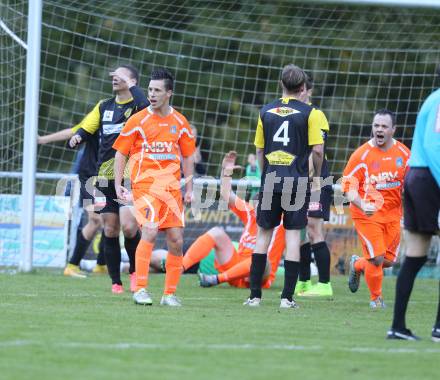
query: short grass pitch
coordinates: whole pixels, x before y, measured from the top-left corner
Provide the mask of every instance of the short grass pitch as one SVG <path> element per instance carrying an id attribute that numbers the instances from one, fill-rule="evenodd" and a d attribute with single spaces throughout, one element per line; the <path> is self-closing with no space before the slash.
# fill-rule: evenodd
<path id="1" fill-rule="evenodd" d="M 222 286 L 208 289 L 199 288 L 196 276 L 186 275 L 182 277 L 178 295 L 183 299 L 184 307 L 177 309 L 158 306 L 163 284 L 163 275 L 151 275 L 151 289 L 155 304 L 150 307 L 135 306 L 128 291 L 122 295 L 111 295 L 107 276 L 90 277 L 84 280 L 63 277 L 60 273 L 38 271 L 32 274 L 0 275 L 0 379 L 207 379 L 211 380 L 220 379 L 305 379 L 437 379 L 439 372 L 440 346 L 430 341 L 430 332 L 437 308 L 439 281 L 418 279 L 409 309 L 408 325 L 424 339 L 420 342 L 406 342 L 387 341 L 383 338 L 391 322 L 395 280 L 387 277 L 384 282 L 385 298 L 389 305 L 387 309 L 374 312 L 369 310 L 367 290 L 363 282 L 357 295 L 348 292 L 345 277 L 334 277 L 335 301 L 299 300 L 300 309 L 279 311 L 278 307 L 281 279 L 271 289 L 264 292 L 264 300 L 261 308 L 249 309 L 241 306 L 249 291 Z"/>

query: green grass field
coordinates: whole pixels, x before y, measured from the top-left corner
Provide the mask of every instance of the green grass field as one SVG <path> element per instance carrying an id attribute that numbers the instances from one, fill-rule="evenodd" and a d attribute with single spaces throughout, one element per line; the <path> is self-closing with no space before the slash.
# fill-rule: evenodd
<path id="1" fill-rule="evenodd" d="M 430 332 L 435 316 L 438 297 L 438 280 L 417 280 L 408 315 L 409 326 L 424 339 L 420 342 L 406 342 L 386 341 L 384 337 L 392 317 L 392 304 L 395 280 L 387 277 L 384 283 L 385 299 L 389 304 L 388 309 L 375 312 L 369 310 L 367 292 L 364 282 L 356 295 L 349 293 L 344 276 L 334 278 L 335 301 L 314 300 L 300 301 L 301 309 L 278 311 L 280 281 L 270 290 L 264 292 L 264 302 L 261 308 L 247 309 L 241 305 L 249 291 L 224 287 L 200 289 L 195 275 L 183 275 L 178 294 L 185 304 L 181 309 L 163 308 L 159 304 L 164 275 L 152 275 L 150 288 L 154 297 L 155 305 L 148 307 L 134 305 L 128 292 L 123 295 L 111 295 L 108 277 L 92 277 L 85 280 L 66 278 L 56 272 L 39 271 L 32 274 L 0 275 L 0 379 L 238 379 L 369 379 L 437 379 L 439 372 L 440 346 L 430 341 Z"/>

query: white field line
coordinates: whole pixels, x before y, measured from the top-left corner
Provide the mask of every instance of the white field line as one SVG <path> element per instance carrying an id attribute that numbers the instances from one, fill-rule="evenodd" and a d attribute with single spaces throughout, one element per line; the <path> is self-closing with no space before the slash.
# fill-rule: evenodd
<path id="1" fill-rule="evenodd" d="M 38 346 L 46 348 L 73 348 L 103 350 L 129 350 L 133 349 L 154 350 L 174 350 L 178 349 L 185 350 L 201 350 L 222 351 L 239 350 L 237 351 L 264 350 L 295 351 L 334 351 L 354 353 L 379 353 L 402 354 L 412 354 L 416 353 L 429 354 L 440 354 L 440 348 L 425 348 L 419 349 L 415 348 L 395 347 L 385 348 L 363 347 L 343 347 L 331 348 L 319 346 L 290 345 L 280 344 L 261 345 L 255 344 L 177 344 L 133 343 L 128 342 L 110 343 L 63 342 L 45 343 L 46 342 L 27 340 L 14 340 L 12 341 L 0 341 L 0 349 L 5 348 L 17 347 Z M 398 342 L 398 344 L 405 344 L 405 342 Z M 389 342 L 390 345 L 395 343 Z"/>

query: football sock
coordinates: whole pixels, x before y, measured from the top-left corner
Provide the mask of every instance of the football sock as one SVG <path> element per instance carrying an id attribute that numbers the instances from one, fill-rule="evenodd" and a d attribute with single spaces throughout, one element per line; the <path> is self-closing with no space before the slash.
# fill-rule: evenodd
<path id="1" fill-rule="evenodd" d="M 141 239 L 137 247 L 135 256 L 136 264 L 135 263 L 136 271 L 136 291 L 142 288 L 146 288 L 148 285 L 148 279 L 149 267 L 153 248 L 154 244 L 147 241 Z"/>
<path id="2" fill-rule="evenodd" d="M 310 266 L 311 262 L 311 247 L 310 243 L 306 243 L 300 246 L 300 257 L 299 276 L 299 280 L 302 281 L 306 281 L 310 280 L 311 276 Z"/>
<path id="3" fill-rule="evenodd" d="M 173 294 L 175 293 L 181 276 L 182 270 L 182 266 L 183 256 L 176 256 L 168 253 L 166 263 L 165 285 L 164 292 L 165 295 Z"/>
<path id="4" fill-rule="evenodd" d="M 120 250 L 119 237 L 110 238 L 106 236 L 104 240 L 104 251 L 109 275 L 112 280 L 112 284 L 117 284 L 122 285 L 120 274 L 121 253 Z"/>
<path id="5" fill-rule="evenodd" d="M 207 232 L 196 239 L 194 242 L 186 252 L 183 258 L 183 266 L 186 270 L 202 260 L 202 259 L 208 255 L 211 249 L 215 247 L 215 241 Z"/>
<path id="6" fill-rule="evenodd" d="M 231 281 L 249 276 L 252 258 L 248 258 L 233 266 L 229 269 L 222 273 L 218 274 L 217 279 L 218 277 L 218 282 L 221 283 Z"/>
<path id="7" fill-rule="evenodd" d="M 298 276 L 299 266 L 299 262 L 294 261 L 284 260 L 284 270 L 285 268 L 284 285 L 283 290 L 281 294 L 281 299 L 286 298 L 290 301 L 292 301 L 292 298 L 296 284 Z"/>
<path id="8" fill-rule="evenodd" d="M 97 265 L 106 265 L 104 251 L 104 236 L 102 233 L 101 237 L 98 250 L 99 250 L 97 258 Z"/>
<path id="9" fill-rule="evenodd" d="M 401 330 L 406 328 L 405 316 L 409 299 L 411 294 L 414 282 L 417 274 L 427 260 L 426 256 L 422 257 L 406 257 L 400 269 L 396 284 L 396 288 L 394 310 L 394 314 L 392 328 Z"/>
<path id="10" fill-rule="evenodd" d="M 365 270 L 366 263 L 369 262 L 364 258 L 359 258 L 355 263 L 354 265 L 356 272 L 364 272 Z"/>
<path id="11" fill-rule="evenodd" d="M 257 298 L 262 298 L 262 289 L 261 291 L 263 277 L 267 260 L 267 254 L 253 253 L 252 256 L 250 271 L 250 299 Z"/>
<path id="12" fill-rule="evenodd" d="M 82 229 L 78 229 L 77 234 L 76 242 L 73 254 L 68 263 L 79 266 L 81 260 L 84 256 L 85 253 L 91 242 L 90 240 L 86 240 L 82 233 Z"/>
<path id="13" fill-rule="evenodd" d="M 382 264 L 378 266 L 368 261 L 367 261 L 365 265 L 365 280 L 370 291 L 370 300 L 374 300 L 382 295 L 382 289 L 383 273 Z"/>
<path id="14" fill-rule="evenodd" d="M 314 254 L 315 260 L 317 266 L 319 278 L 318 281 L 321 283 L 328 283 L 330 280 L 330 264 L 331 256 L 326 242 L 322 241 L 311 246 L 311 248 Z"/>
<path id="15" fill-rule="evenodd" d="M 124 236 L 124 246 L 126 250 L 129 260 L 129 273 L 131 274 L 135 272 L 135 260 L 136 250 L 141 237 L 141 235 L 139 231 L 137 231 L 135 236 L 131 238 L 129 238 Z"/>

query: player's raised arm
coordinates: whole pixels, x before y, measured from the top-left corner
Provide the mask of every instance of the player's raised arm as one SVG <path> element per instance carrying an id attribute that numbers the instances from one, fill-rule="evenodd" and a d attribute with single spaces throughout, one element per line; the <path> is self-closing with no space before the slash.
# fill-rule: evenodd
<path id="1" fill-rule="evenodd" d="M 229 151 L 223 159 L 222 164 L 221 178 L 220 193 L 221 197 L 227 201 L 228 201 L 228 206 L 231 207 L 235 205 L 236 198 L 236 194 L 231 190 L 232 174 L 235 169 L 241 169 L 242 167 L 236 164 L 237 153 L 234 151 Z"/>

